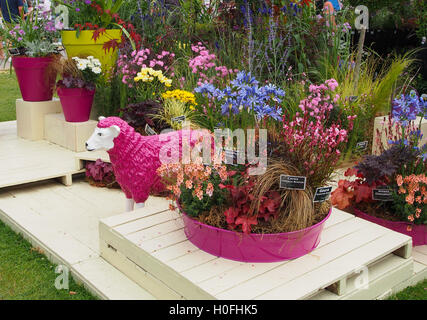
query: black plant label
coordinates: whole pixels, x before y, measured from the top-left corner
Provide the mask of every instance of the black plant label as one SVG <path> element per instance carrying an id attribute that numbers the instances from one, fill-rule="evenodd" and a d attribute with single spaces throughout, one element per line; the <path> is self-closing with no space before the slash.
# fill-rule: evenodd
<path id="1" fill-rule="evenodd" d="M 358 96 L 349 96 L 349 101 L 352 102 L 356 101 L 358 98 Z"/>
<path id="2" fill-rule="evenodd" d="M 181 123 L 185 121 L 186 119 L 185 115 L 180 115 L 182 116 L 175 117 L 171 119 L 171 122 L 176 122 Z"/>
<path id="3" fill-rule="evenodd" d="M 320 187 L 316 189 L 314 197 L 313 202 L 322 202 L 327 201 L 330 197 L 332 190 L 332 186 L 328 186 L 330 187 Z"/>
<path id="4" fill-rule="evenodd" d="M 280 175 L 280 188 L 284 189 L 297 190 L 305 190 L 306 186 L 306 177 L 302 176 L 298 176 Z"/>
<path id="5" fill-rule="evenodd" d="M 356 150 L 359 151 L 365 151 L 367 149 L 368 145 L 368 141 L 361 141 L 363 142 L 358 142 L 356 145 Z"/>
<path id="6" fill-rule="evenodd" d="M 373 189 L 372 192 L 372 199 L 378 201 L 393 201 L 393 194 L 391 190 L 386 188 L 381 188 L 383 189 Z"/>
<path id="7" fill-rule="evenodd" d="M 154 129 L 149 126 L 147 123 L 145 127 L 145 132 L 149 135 L 157 135 L 157 134 L 154 130 Z"/>
<path id="8" fill-rule="evenodd" d="M 19 55 L 20 52 L 19 51 L 17 48 L 10 48 L 9 50 L 8 48 L 9 54 L 14 56 Z"/>

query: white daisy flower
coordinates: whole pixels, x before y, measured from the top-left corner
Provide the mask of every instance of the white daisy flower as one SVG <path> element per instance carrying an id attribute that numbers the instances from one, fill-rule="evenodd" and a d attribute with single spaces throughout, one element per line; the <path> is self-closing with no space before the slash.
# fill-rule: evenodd
<path id="1" fill-rule="evenodd" d="M 96 74 L 100 74 L 102 70 L 100 70 L 102 69 L 98 67 L 94 67 L 93 69 L 92 67 L 92 72 L 94 72 Z"/>
<path id="2" fill-rule="evenodd" d="M 84 70 L 87 68 L 87 64 L 83 61 L 78 61 L 77 66 L 78 69 L 83 71 Z"/>

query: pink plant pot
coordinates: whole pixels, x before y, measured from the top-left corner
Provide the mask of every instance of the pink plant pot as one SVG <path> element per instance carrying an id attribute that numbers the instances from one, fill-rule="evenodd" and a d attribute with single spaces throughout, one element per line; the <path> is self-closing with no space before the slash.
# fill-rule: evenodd
<path id="1" fill-rule="evenodd" d="M 65 119 L 68 122 L 84 122 L 89 120 L 90 115 L 94 98 L 95 90 L 91 91 L 83 88 L 68 88 L 58 87 L 57 91 L 62 107 Z"/>
<path id="2" fill-rule="evenodd" d="M 413 246 L 423 245 L 427 244 L 427 225 L 417 225 L 405 222 L 391 221 L 371 216 L 355 208 L 354 207 L 354 212 L 355 216 L 363 219 L 377 224 L 392 230 L 412 237 Z"/>
<path id="3" fill-rule="evenodd" d="M 49 66 L 53 59 L 53 57 L 28 57 L 14 56 L 12 59 L 12 64 L 16 74 L 23 100 L 32 102 L 52 100 L 53 93 L 53 89 L 55 85 L 56 77 L 56 72 L 50 69 Z"/>
<path id="4" fill-rule="evenodd" d="M 274 234 L 245 234 L 238 232 L 222 229 L 207 225 L 193 219 L 181 210 L 180 206 L 178 205 L 182 213 L 184 224 L 184 231 L 189 241 L 200 249 L 209 253 L 215 256 L 237 261 L 246 262 L 274 262 L 293 259 L 300 257 L 313 251 L 318 245 L 320 241 L 320 236 L 325 223 L 330 216 L 332 209 L 324 220 L 315 225 L 305 229 L 293 232 Z"/>

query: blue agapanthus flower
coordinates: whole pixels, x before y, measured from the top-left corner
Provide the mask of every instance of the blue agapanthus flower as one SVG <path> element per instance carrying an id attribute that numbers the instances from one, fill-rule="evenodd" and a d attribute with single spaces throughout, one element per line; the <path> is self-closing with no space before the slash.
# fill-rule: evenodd
<path id="1" fill-rule="evenodd" d="M 228 86 L 224 89 L 217 89 L 211 84 L 204 84 L 196 88 L 195 92 L 200 93 L 210 98 L 214 98 L 221 106 L 222 115 L 228 115 L 237 114 L 244 110 L 254 112 L 258 120 L 268 117 L 278 120 L 281 120 L 282 111 L 281 107 L 277 105 L 282 101 L 281 98 L 286 94 L 283 90 L 272 84 L 268 84 L 264 86 L 260 87 L 258 81 L 252 76 L 250 72 L 239 71 L 234 80 L 230 82 L 231 86 Z"/>
<path id="2" fill-rule="evenodd" d="M 413 89 L 409 95 L 403 95 L 403 93 L 399 99 L 394 99 L 392 105 L 392 116 L 393 120 L 400 123 L 403 127 L 407 127 L 411 121 L 415 121 L 418 116 L 427 119 L 427 100 L 424 95 L 420 97 L 417 94 Z"/>

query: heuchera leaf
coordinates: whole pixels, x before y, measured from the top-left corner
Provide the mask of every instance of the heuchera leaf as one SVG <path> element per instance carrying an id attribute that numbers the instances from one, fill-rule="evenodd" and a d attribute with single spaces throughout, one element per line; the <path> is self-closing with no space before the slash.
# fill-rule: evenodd
<path id="1" fill-rule="evenodd" d="M 239 213 L 239 210 L 233 207 L 229 207 L 224 213 L 226 217 L 226 220 L 228 224 L 234 224 L 235 220 Z"/>
<path id="2" fill-rule="evenodd" d="M 251 231 L 251 225 L 257 225 L 258 223 L 257 217 L 253 216 L 240 216 L 236 219 L 235 224 L 237 225 L 241 225 L 242 227 L 242 231 L 247 234 L 249 234 Z"/>
<path id="3" fill-rule="evenodd" d="M 341 210 L 351 206 L 352 201 L 354 197 L 354 193 L 350 188 L 351 184 L 349 181 L 345 180 L 339 180 L 338 184 L 338 188 L 332 192 L 331 197 L 331 199 L 332 205 L 337 207 Z"/>

